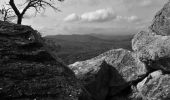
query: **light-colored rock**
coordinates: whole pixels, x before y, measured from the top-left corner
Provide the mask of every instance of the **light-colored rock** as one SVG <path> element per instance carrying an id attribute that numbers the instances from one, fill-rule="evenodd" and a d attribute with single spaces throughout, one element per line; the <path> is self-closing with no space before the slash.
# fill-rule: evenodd
<path id="1" fill-rule="evenodd" d="M 90 92 L 94 92 L 98 93 L 99 92 L 94 90 L 98 90 L 99 90 L 100 87 L 101 89 L 104 87 L 107 89 L 105 90 L 106 92 L 108 87 L 109 89 L 107 97 L 108 96 L 112 96 L 129 86 L 130 83 L 134 81 L 138 80 L 142 77 L 147 73 L 147 70 L 145 66 L 137 57 L 136 53 L 131 52 L 127 50 L 121 49 L 117 49 L 115 50 L 111 50 L 100 55 L 87 61 L 77 62 L 68 66 L 75 72 L 78 79 L 84 82 L 85 85 L 89 87 L 96 87 L 92 90 L 88 89 Z M 94 86 L 101 83 L 99 82 L 105 82 L 105 84 L 103 84 L 97 87 Z M 94 81 L 97 81 L 97 84 L 93 84 Z M 98 100 L 105 100 L 103 99 L 95 99 Z M 100 74 L 100 72 L 102 72 L 105 74 Z M 103 79 L 104 78 L 107 80 L 103 81 Z M 104 97 L 99 97 L 102 98 L 106 98 Z M 95 96 L 95 94 L 92 95 Z"/>
<path id="2" fill-rule="evenodd" d="M 146 62 L 146 63 L 148 66 L 153 68 L 154 69 L 161 69 L 166 71 L 170 71 L 170 62 L 169 64 L 170 58 L 169 60 L 170 56 L 170 36 L 167 36 L 157 35 L 154 33 L 142 31 L 142 32 L 139 33 L 135 35 L 132 41 L 132 47 L 134 51 L 136 51 L 138 56 L 141 61 Z"/>
<path id="3" fill-rule="evenodd" d="M 153 22 L 151 26 L 149 27 L 152 32 L 154 32 L 159 35 L 170 35 L 170 1 L 167 2 L 169 3 L 166 3 L 162 9 L 156 14 L 153 20 Z"/>
<path id="4" fill-rule="evenodd" d="M 162 71 L 158 71 L 154 72 L 148 75 L 148 77 L 146 77 L 143 81 L 138 83 L 136 93 L 134 93 L 134 100 L 136 99 L 137 100 L 169 100 L 170 98 L 170 75 L 168 74 L 163 74 Z"/>

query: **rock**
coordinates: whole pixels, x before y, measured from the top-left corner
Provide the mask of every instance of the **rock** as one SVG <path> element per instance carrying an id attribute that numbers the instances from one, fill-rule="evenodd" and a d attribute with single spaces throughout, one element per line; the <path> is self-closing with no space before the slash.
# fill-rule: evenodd
<path id="1" fill-rule="evenodd" d="M 170 1 L 164 5 L 164 6 L 156 15 L 154 19 L 152 24 L 147 31 L 142 31 L 135 35 L 133 39 L 132 40 L 132 49 L 136 52 L 137 56 L 140 60 L 140 61 L 144 62 L 147 67 L 149 74 L 146 78 L 143 79 L 139 82 L 138 80 L 137 85 L 133 84 L 134 86 L 132 94 L 130 97 L 131 99 L 129 100 L 170 100 L 170 42 L 169 44 L 170 38 Z"/>
<path id="2" fill-rule="evenodd" d="M 130 98 L 122 96 L 116 96 L 109 99 L 110 100 L 132 100 Z"/>
<path id="3" fill-rule="evenodd" d="M 7 99 L 14 100 L 78 100 L 79 95 L 82 90 L 80 84 L 75 77 L 74 73 L 65 65 L 61 62 L 57 60 L 58 58 L 51 52 L 50 51 L 43 42 L 43 40 L 40 36 L 37 31 L 33 30 L 32 28 L 28 26 L 18 25 L 0 21 L 0 77 L 0 97 L 2 100 Z"/>
<path id="4" fill-rule="evenodd" d="M 133 94 L 134 99 L 141 100 L 169 100 L 170 98 L 170 75 L 168 74 L 163 74 L 161 70 L 157 71 L 156 71 L 148 75 L 148 77 L 147 77 L 142 81 L 137 84 L 137 89 L 134 91 L 137 91 Z"/>
<path id="5" fill-rule="evenodd" d="M 153 22 L 151 26 L 149 27 L 152 32 L 154 32 L 159 35 L 170 35 L 170 1 L 167 2 L 169 3 L 166 3 L 162 9 L 156 14 L 153 20 Z"/>
<path id="6" fill-rule="evenodd" d="M 109 77 L 110 66 L 105 63 L 107 62 L 100 62 L 102 63 L 98 66 L 94 65 L 96 64 L 100 64 L 99 63 L 96 59 L 96 62 L 89 62 L 87 65 L 86 62 L 82 62 L 85 64 L 83 66 L 81 62 L 79 64 L 78 62 L 73 65 L 72 66 L 73 69 L 73 66 L 78 79 L 82 81 L 83 85 L 85 86 L 88 91 L 90 95 L 92 95 L 94 100 L 105 100 L 108 93 L 109 88 L 108 86 L 110 78 Z M 97 67 L 90 68 L 89 65 L 88 67 L 89 63 Z M 87 68 L 87 69 L 85 68 L 86 66 Z M 82 70 L 81 68 L 82 66 Z M 84 98 L 83 100 L 85 100 Z M 76 69 L 77 68 L 79 69 Z"/>
<path id="7" fill-rule="evenodd" d="M 138 56 L 141 61 L 146 62 L 146 64 L 150 67 L 152 67 L 152 69 L 157 69 L 155 70 L 161 69 L 165 71 L 170 71 L 170 62 L 169 64 L 170 58 L 170 36 L 165 36 L 157 35 L 154 33 L 142 31 L 142 32 L 139 33 L 135 35 L 132 41 L 132 46 L 133 50 L 137 52 Z"/>
<path id="8" fill-rule="evenodd" d="M 110 97 L 108 98 L 110 98 L 121 91 L 128 87 L 130 84 L 131 83 L 138 80 L 144 76 L 147 72 L 147 69 L 146 69 L 144 64 L 135 56 L 138 56 L 134 53 L 127 50 L 119 49 L 115 49 L 117 50 L 111 50 L 100 55 L 87 61 L 77 62 L 69 66 L 75 73 L 78 79 L 84 82 L 85 85 L 89 87 L 93 87 L 91 91 L 89 88 L 87 88 L 94 98 L 100 98 L 94 100 L 106 100 L 102 98 Z M 108 95 L 101 95 L 100 92 L 101 90 L 99 89 L 103 89 L 103 91 L 105 91 L 106 94 L 108 91 Z M 96 81 L 96 85 L 95 83 Z"/>
<path id="9" fill-rule="evenodd" d="M 93 97 L 94 100 L 105 100 L 108 93 L 109 89 L 108 85 L 110 80 L 110 77 L 108 72 L 110 71 L 110 66 L 105 63 L 107 62 L 103 62 L 100 66 L 101 69 L 99 70 L 97 75 L 95 76 L 90 75 L 92 76 L 90 76 L 86 75 L 89 77 L 83 78 L 86 80 L 82 80 L 86 83 L 84 84 L 86 88 Z"/>

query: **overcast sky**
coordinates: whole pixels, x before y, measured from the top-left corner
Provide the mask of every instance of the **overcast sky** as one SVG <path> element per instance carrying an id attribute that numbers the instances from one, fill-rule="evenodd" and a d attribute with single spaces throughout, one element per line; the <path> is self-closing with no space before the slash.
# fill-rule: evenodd
<path id="1" fill-rule="evenodd" d="M 51 9 L 47 9 L 46 12 L 35 17 L 33 11 L 31 11 L 27 12 L 27 17 L 23 20 L 23 24 L 30 25 L 35 28 L 41 31 L 43 35 L 47 35 L 68 34 L 87 34 L 91 33 L 110 34 L 134 34 L 139 31 L 148 26 L 151 22 L 155 13 L 163 7 L 163 5 L 169 0 L 65 0 L 65 1 L 61 3 L 57 3 L 56 6 L 63 12 L 55 12 Z M 25 0 L 15 0 L 16 3 L 20 2 Z M 10 1 L 8 0 L 0 0 L 1 5 L 3 1 Z"/>

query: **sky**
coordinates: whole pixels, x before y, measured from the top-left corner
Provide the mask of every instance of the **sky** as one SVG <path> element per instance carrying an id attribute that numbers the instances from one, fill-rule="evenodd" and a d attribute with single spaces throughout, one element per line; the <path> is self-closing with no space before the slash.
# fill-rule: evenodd
<path id="1" fill-rule="evenodd" d="M 59 8 L 62 12 L 57 12 L 52 9 L 48 8 L 46 9 L 44 13 L 40 13 L 36 17 L 33 9 L 31 9 L 27 12 L 23 21 L 24 26 L 25 25 L 29 25 L 38 30 L 42 33 L 43 36 L 48 35 L 56 35 L 60 34 L 64 35 L 71 34 L 89 34 L 93 33 L 98 34 L 114 34 L 119 35 L 134 34 L 148 27 L 151 23 L 154 16 L 163 6 L 168 0 L 66 0 L 63 2 L 56 2 L 55 6 Z M 25 0 L 15 0 L 16 3 L 19 4 L 23 2 Z M 2 6 L 3 2 L 7 2 L 10 0 L 0 0 L 0 3 Z M 18 6 L 21 11 L 24 7 Z M 12 21 L 16 22 L 16 19 Z"/>

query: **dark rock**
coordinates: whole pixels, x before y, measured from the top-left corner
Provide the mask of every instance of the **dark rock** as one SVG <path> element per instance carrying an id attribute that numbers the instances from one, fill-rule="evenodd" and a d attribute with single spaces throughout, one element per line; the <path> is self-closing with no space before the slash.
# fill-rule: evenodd
<path id="1" fill-rule="evenodd" d="M 5 22 L 0 21 L 0 99 L 25 100 L 36 100 L 34 99 L 41 100 L 78 100 L 78 97 L 81 91 L 81 87 L 74 74 L 69 68 L 60 61 L 58 59 L 53 52 L 52 52 L 47 48 L 38 32 L 32 29 L 31 27 L 27 26 L 12 24 Z"/>
<path id="2" fill-rule="evenodd" d="M 115 96 L 109 99 L 110 100 L 132 100 L 130 98 L 122 96 Z"/>
<path id="3" fill-rule="evenodd" d="M 153 20 L 153 22 L 151 26 L 149 27 L 152 32 L 154 32 L 159 35 L 170 35 L 170 1 L 167 2 L 169 3 L 166 3 L 162 9 L 156 14 Z"/>
<path id="4" fill-rule="evenodd" d="M 170 62 L 169 64 L 170 58 L 169 60 L 170 56 L 170 37 L 168 36 L 163 36 L 154 34 L 156 33 L 146 32 L 143 31 L 135 35 L 132 41 L 132 46 L 133 50 L 137 52 L 138 56 L 141 61 L 146 62 L 146 63 L 148 66 L 153 68 L 154 69 L 161 69 L 165 71 L 170 71 Z"/>
<path id="5" fill-rule="evenodd" d="M 138 83 L 137 88 L 134 93 L 133 96 L 134 99 L 139 100 L 169 100 L 170 98 L 170 75 L 168 74 L 163 74 L 162 71 L 156 71 L 148 75 L 148 77 L 147 77 L 142 81 Z"/>
<path id="6" fill-rule="evenodd" d="M 109 85 L 110 78 L 109 73 L 108 73 L 110 69 L 110 67 L 111 66 L 107 65 L 104 61 L 100 66 L 101 69 L 99 70 L 97 75 L 95 76 L 89 75 L 91 76 L 86 75 L 89 76 L 83 79 L 85 80 L 83 80 L 85 84 L 84 85 L 89 92 L 92 96 L 94 100 L 105 100 L 109 90 L 108 83 Z"/>
<path id="7" fill-rule="evenodd" d="M 108 97 L 110 98 L 116 94 L 120 92 L 129 86 L 130 84 L 131 83 L 140 79 L 147 73 L 147 71 L 144 64 L 135 56 L 137 56 L 136 54 L 126 50 L 120 49 L 116 49 L 118 50 L 111 50 L 100 55 L 87 61 L 77 62 L 69 66 L 75 73 L 78 79 L 82 81 L 85 85 L 89 87 L 93 87 L 91 91 L 89 88 L 87 88 L 94 98 L 100 98 L 94 100 L 105 100 L 104 98 Z M 108 95 L 101 95 L 101 92 L 99 91 L 106 91 L 103 93 L 106 93 Z"/>

